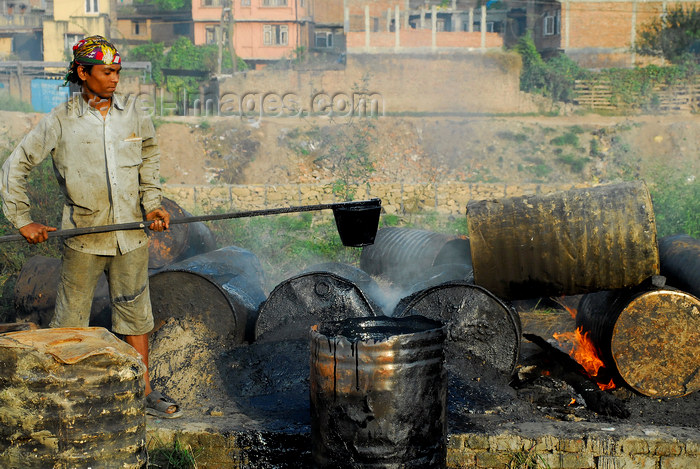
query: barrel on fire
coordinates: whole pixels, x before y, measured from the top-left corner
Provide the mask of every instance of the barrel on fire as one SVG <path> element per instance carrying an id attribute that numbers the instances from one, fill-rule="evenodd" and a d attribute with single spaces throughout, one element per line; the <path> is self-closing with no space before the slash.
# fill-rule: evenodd
<path id="1" fill-rule="evenodd" d="M 607 368 L 617 373 L 631 388 L 644 395 L 652 397 L 676 397 L 686 395 L 700 389 L 700 335 L 700 300 L 690 294 L 670 288 L 638 287 L 640 288 L 598 292 L 584 295 L 579 304 L 576 321 L 583 334 L 587 334 Z"/>
<path id="2" fill-rule="evenodd" d="M 204 223 L 200 222 L 171 224 L 169 229 L 161 232 L 147 230 L 149 237 L 149 269 L 157 270 L 175 262 L 200 254 L 206 253 L 216 249 L 216 241 L 214 235 Z M 169 212 L 171 219 L 185 218 L 191 215 L 171 199 L 162 198 L 162 207 Z"/>
<path id="3" fill-rule="evenodd" d="M 688 292 L 697 297 L 700 297 L 700 240 L 685 234 L 679 234 L 664 237 L 659 240 L 659 249 L 661 272 L 667 279 L 668 284 Z"/>
<path id="4" fill-rule="evenodd" d="M 151 298 L 156 330 L 170 318 L 197 319 L 233 343 L 252 342 L 258 308 L 265 299 L 264 287 L 264 275 L 258 258 L 253 253 L 235 246 L 228 246 L 169 265 L 151 276 L 149 280 Z"/>
<path id="5" fill-rule="evenodd" d="M 103 328 L 58 328 L 14 332 L 0 335 L 0 467 L 29 469 L 91 467 L 143 468 L 147 465 L 145 404 L 143 377 L 145 368 L 137 352 Z"/>
<path id="6" fill-rule="evenodd" d="M 315 466 L 321 468 L 374 467 L 445 468 L 447 423 L 446 416 L 447 382 L 444 364 L 444 343 L 446 331 L 440 322 L 419 316 L 403 318 L 378 317 L 374 318 L 351 318 L 335 322 L 325 322 L 313 327 L 310 334 L 311 349 L 310 394 L 312 440 L 312 455 Z"/>
<path id="7" fill-rule="evenodd" d="M 427 271 L 435 272 L 434 267 L 449 264 L 471 265 L 471 258 L 469 242 L 465 237 L 453 236 L 426 230 L 391 227 L 378 230 L 374 244 L 363 248 L 360 260 L 361 269 L 372 275 L 383 277 L 395 285 L 406 287 L 425 279 Z"/>
<path id="8" fill-rule="evenodd" d="M 493 200 L 470 201 L 466 207 L 475 282 L 504 299 L 523 299 L 536 297 L 577 294 L 635 286 L 650 277 L 659 273 L 659 256 L 651 198 L 645 184 L 640 181 L 578 189 L 541 195 L 531 195 Z"/>

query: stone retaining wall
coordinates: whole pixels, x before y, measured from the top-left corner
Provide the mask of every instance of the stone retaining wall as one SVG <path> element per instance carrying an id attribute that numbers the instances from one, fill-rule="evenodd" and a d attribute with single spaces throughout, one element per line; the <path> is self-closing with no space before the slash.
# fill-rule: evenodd
<path id="1" fill-rule="evenodd" d="M 374 183 L 355 187 L 357 191 L 353 200 L 362 200 L 376 197 L 382 199 L 383 213 L 400 215 L 413 214 L 424 212 L 435 212 L 447 215 L 464 215 L 468 200 L 477 200 L 509 197 L 566 190 L 586 186 L 570 184 L 563 185 L 525 184 L 519 185 L 445 182 L 416 184 L 398 183 Z M 177 203 L 184 209 L 192 213 L 199 214 L 211 213 L 217 210 L 230 211 L 254 210 L 289 206 L 333 203 L 343 201 L 335 195 L 330 184 L 241 185 L 215 185 L 203 186 L 163 184 L 164 195 Z"/>
<path id="2" fill-rule="evenodd" d="M 624 424 L 616 425 L 582 422 L 525 422 L 517 424 L 499 425 L 487 432 L 450 433 L 447 444 L 447 468 L 501 469 L 511 467 L 531 467 L 557 469 L 696 469 L 700 460 L 700 435 L 696 429 L 675 427 L 641 426 Z M 148 421 L 149 449 L 179 441 L 182 447 L 189 447 L 197 452 L 197 468 L 253 468 L 276 467 L 275 461 L 296 461 L 299 467 L 311 467 L 311 439 L 309 434 L 256 431 L 249 432 L 204 430 L 184 425 L 174 426 L 165 421 Z M 532 465 L 519 465 L 514 463 L 529 457 Z"/>

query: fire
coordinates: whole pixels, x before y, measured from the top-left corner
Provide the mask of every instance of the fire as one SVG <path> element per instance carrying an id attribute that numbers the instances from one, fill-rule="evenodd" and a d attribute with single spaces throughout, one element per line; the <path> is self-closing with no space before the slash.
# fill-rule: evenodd
<path id="1" fill-rule="evenodd" d="M 584 368 L 587 374 L 596 381 L 601 390 L 615 389 L 615 385 L 612 379 L 605 383 L 599 381 L 599 373 L 604 367 L 604 363 L 600 358 L 595 347 L 589 337 L 589 332 L 583 333 L 581 327 L 578 327 L 575 332 L 561 333 L 554 333 L 553 336 L 558 342 L 571 342 L 572 348 L 569 355 Z"/>

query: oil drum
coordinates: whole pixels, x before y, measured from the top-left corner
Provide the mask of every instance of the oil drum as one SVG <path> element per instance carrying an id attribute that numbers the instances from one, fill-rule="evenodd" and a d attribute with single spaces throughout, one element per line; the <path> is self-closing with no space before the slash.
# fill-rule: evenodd
<path id="1" fill-rule="evenodd" d="M 0 334 L 0 468 L 99 468 L 141 468 L 146 466 L 146 423 L 143 374 L 145 367 L 136 351 L 103 328 L 54 328 Z"/>
<path id="2" fill-rule="evenodd" d="M 436 266 L 447 264 L 458 264 L 471 265 L 471 258 L 469 242 L 465 237 L 452 236 L 426 230 L 392 227 L 379 229 L 373 245 L 364 247 L 361 254 L 360 263 L 360 268 L 371 275 L 382 277 L 397 287 L 407 287 L 425 279 L 426 273 Z"/>
<path id="3" fill-rule="evenodd" d="M 581 298 L 576 316 L 576 322 L 582 334 L 587 334 L 596 349 L 606 368 L 623 379 L 631 388 L 644 395 L 652 397 L 679 397 L 700 389 L 700 334 L 700 299 L 684 292 L 666 287 L 640 287 L 635 288 L 586 294 Z"/>
<path id="4" fill-rule="evenodd" d="M 47 327 L 53 317 L 62 261 L 61 259 L 42 256 L 33 256 L 25 261 L 15 283 L 14 295 L 15 319 L 19 321 L 32 322 L 42 327 Z M 98 280 L 92 302 L 89 326 L 111 328 L 111 308 L 108 282 L 106 277 L 103 273 Z"/>
<path id="5" fill-rule="evenodd" d="M 149 285 L 156 330 L 170 318 L 192 318 L 202 321 L 210 329 L 231 343 L 252 342 L 259 306 L 265 299 L 264 286 L 264 274 L 258 258 L 252 253 L 237 246 L 230 246 L 195 256 L 167 266 L 149 277 Z"/>
<path id="6" fill-rule="evenodd" d="M 464 359 L 473 357 L 498 370 L 508 374 L 513 371 L 518 361 L 521 339 L 521 324 L 519 316 L 516 311 L 493 294 L 482 287 L 464 282 L 447 282 L 427 287 L 401 299 L 394 310 L 393 317 L 420 315 L 445 323 L 448 333 L 447 344 L 454 350 L 453 354 Z"/>
<path id="7" fill-rule="evenodd" d="M 147 230 L 149 237 L 149 270 L 155 271 L 168 265 L 190 257 L 212 251 L 216 249 L 216 239 L 205 223 L 199 222 L 193 223 L 185 223 L 171 224 L 169 229 L 161 232 Z M 171 219 L 184 218 L 192 216 L 173 200 L 162 197 L 162 207 L 170 214 Z"/>
<path id="8" fill-rule="evenodd" d="M 446 422 L 447 378 L 444 363 L 444 343 L 446 331 L 440 322 L 419 316 L 401 318 L 380 317 L 372 318 L 350 318 L 340 321 L 324 322 L 313 327 L 310 333 L 310 397 L 312 440 L 312 457 L 316 468 L 374 467 L 437 468 L 446 467 Z"/>
<path id="9" fill-rule="evenodd" d="M 260 307 L 256 324 L 255 334 L 256 340 L 298 339 L 307 337 L 309 327 L 320 322 L 356 317 L 376 316 L 376 312 L 372 303 L 352 280 L 329 271 L 303 272 L 278 284 Z"/>
<path id="10" fill-rule="evenodd" d="M 475 282 L 502 298 L 510 300 L 550 296 L 573 295 L 636 286 L 649 277 L 659 274 L 659 256 L 651 197 L 645 184 L 639 181 L 550 193 L 492 200 L 471 200 L 466 207 Z"/>
<path id="11" fill-rule="evenodd" d="M 668 284 L 685 291 L 697 297 L 700 297 L 700 240 L 685 234 L 680 234 L 664 237 L 659 240 L 659 254 L 660 258 L 661 274 L 667 277 Z"/>

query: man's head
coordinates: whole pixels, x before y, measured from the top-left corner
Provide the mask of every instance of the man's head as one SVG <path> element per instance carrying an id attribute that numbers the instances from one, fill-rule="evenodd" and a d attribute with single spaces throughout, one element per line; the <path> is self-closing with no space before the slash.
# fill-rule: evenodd
<path id="1" fill-rule="evenodd" d="M 78 41 L 73 47 L 73 58 L 66 76 L 66 80 L 87 87 L 90 92 L 102 98 L 110 98 L 119 80 L 119 73 L 121 69 L 121 58 L 114 45 L 101 36 L 91 36 Z"/>

